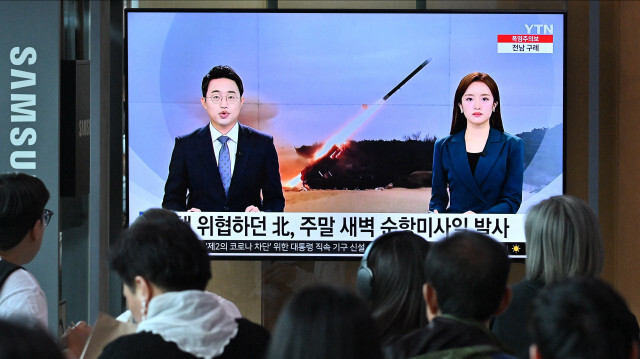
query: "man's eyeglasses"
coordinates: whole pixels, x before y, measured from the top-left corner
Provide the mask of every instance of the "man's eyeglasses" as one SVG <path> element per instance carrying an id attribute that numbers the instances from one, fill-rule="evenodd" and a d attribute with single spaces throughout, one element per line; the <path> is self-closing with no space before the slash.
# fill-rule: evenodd
<path id="1" fill-rule="evenodd" d="M 49 223 L 51 218 L 54 213 L 53 211 L 46 209 L 44 209 L 42 217 L 42 220 L 46 227 Z"/>
<path id="2" fill-rule="evenodd" d="M 211 101 L 212 103 L 217 104 L 221 103 L 221 102 L 225 97 L 228 104 L 233 104 L 237 102 L 241 98 L 236 94 L 229 94 L 225 96 L 223 95 L 218 94 L 214 94 L 214 95 L 208 97 Z"/>

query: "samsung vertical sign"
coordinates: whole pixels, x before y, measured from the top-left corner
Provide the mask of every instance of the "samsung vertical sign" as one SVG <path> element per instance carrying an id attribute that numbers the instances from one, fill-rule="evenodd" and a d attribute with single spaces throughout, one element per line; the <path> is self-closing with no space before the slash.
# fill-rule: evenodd
<path id="1" fill-rule="evenodd" d="M 11 75 L 11 81 L 10 85 L 11 91 L 10 119 L 11 123 L 10 139 L 13 149 L 10 154 L 10 168 L 16 170 L 36 170 L 37 151 L 34 146 L 37 141 L 37 132 L 34 127 L 37 117 L 37 101 L 35 90 L 37 83 L 37 75 L 32 68 L 37 60 L 37 51 L 32 47 L 21 48 L 15 46 L 9 51 L 9 56 L 12 67 L 10 71 Z"/>
<path id="2" fill-rule="evenodd" d="M 58 214 L 59 180 L 59 135 L 60 67 L 61 1 L 2 1 L 0 3 L 0 85 L 0 173 L 21 172 L 36 176 L 45 183 L 51 194 L 47 207 Z M 35 258 L 26 267 L 38 280 L 47 298 L 50 328 L 53 333 L 57 323 L 58 277 L 58 216 L 54 216 L 45 232 L 41 249 Z"/>

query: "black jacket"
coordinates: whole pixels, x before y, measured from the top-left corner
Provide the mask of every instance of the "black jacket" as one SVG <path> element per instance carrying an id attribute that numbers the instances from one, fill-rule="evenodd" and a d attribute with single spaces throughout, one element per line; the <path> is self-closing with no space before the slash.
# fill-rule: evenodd
<path id="1" fill-rule="evenodd" d="M 415 330 L 402 337 L 391 345 L 384 348 L 384 354 L 387 359 L 394 359 L 411 358 L 422 354 L 456 348 L 484 345 L 490 345 L 496 347 L 496 353 L 503 358 L 514 358 L 509 355 L 504 355 L 507 351 L 486 327 L 482 324 L 463 320 L 447 315 L 442 315 L 437 317 L 432 321 L 426 327 Z"/>

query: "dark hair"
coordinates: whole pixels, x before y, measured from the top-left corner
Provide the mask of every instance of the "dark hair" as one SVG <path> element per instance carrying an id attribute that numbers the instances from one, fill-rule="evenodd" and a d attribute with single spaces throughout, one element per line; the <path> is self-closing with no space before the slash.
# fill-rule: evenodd
<path id="1" fill-rule="evenodd" d="M 543 359 L 566 358 L 629 358 L 633 342 L 638 340 L 639 331 L 638 323 L 621 296 L 612 288 L 603 281 L 590 277 L 574 277 L 548 286 L 542 289 L 532 304 L 529 314 L 529 332 Z"/>
<path id="2" fill-rule="evenodd" d="M 425 274 L 427 283 L 434 287 L 440 309 L 443 314 L 450 314 L 462 319 L 483 322 L 489 319 L 499 307 L 505 290 L 509 272 L 510 264 L 505 246 L 486 235 L 472 231 L 462 231 L 453 234 L 439 241 L 432 244 L 425 262 Z"/>
<path id="3" fill-rule="evenodd" d="M 157 209 L 147 211 L 132 224 L 129 229 L 125 230 L 122 237 L 110 251 L 109 256 L 109 265 L 120 277 L 127 286 L 134 288 L 135 276 L 139 275 L 166 291 L 197 290 L 204 290 L 211 276 L 210 263 L 207 252 L 198 238 L 191 228 L 176 215 L 168 210 Z"/>
<path id="4" fill-rule="evenodd" d="M 380 344 L 375 325 L 368 311 L 365 303 L 353 293 L 345 289 L 341 289 L 325 286 L 313 286 L 303 289 L 294 295 L 285 306 L 276 323 L 267 353 L 267 359 L 323 359 L 327 358 L 338 359 L 373 359 L 382 358 Z"/>
<path id="5" fill-rule="evenodd" d="M 38 325 L 28 326 L 20 322 L 4 319 L 0 319 L 0 358 L 23 359 L 30 359 L 34 358 L 43 359 L 63 359 L 62 353 L 54 341 L 46 330 Z"/>
<path id="6" fill-rule="evenodd" d="M 467 120 L 459 107 L 462 102 L 462 98 L 468 87 L 474 82 L 482 82 L 488 86 L 497 105 L 494 112 L 492 112 L 489 122 L 491 127 L 504 133 L 504 129 L 501 116 L 501 108 L 499 91 L 496 83 L 487 73 L 474 72 L 465 76 L 460 82 L 454 96 L 452 122 L 450 134 L 456 133 L 466 129 L 467 124 Z"/>
<path id="7" fill-rule="evenodd" d="M 219 65 L 214 67 L 203 77 L 202 84 L 202 96 L 206 98 L 206 94 L 208 87 L 210 81 L 216 79 L 222 78 L 226 78 L 234 81 L 239 89 L 240 96 L 242 96 L 244 92 L 243 84 L 240 77 L 231 67 Z"/>
<path id="8" fill-rule="evenodd" d="M 422 288 L 425 281 L 423 266 L 430 244 L 422 237 L 410 231 L 397 231 L 384 234 L 376 239 L 367 260 L 368 266 L 373 274 L 371 298 L 370 299 L 373 317 L 378 326 L 383 344 L 392 341 L 400 336 L 425 325 L 427 321 L 426 316 Z"/>
<path id="9" fill-rule="evenodd" d="M 133 224 L 145 223 L 149 223 L 155 221 L 159 221 L 161 222 L 166 219 L 169 220 L 180 220 L 180 217 L 173 211 L 160 208 L 150 208 L 143 212 L 134 220 Z"/>
<path id="10" fill-rule="evenodd" d="M 20 243 L 38 220 L 42 219 L 44 208 L 50 197 L 49 191 L 41 180 L 33 176 L 23 173 L 6 173 L 0 175 L 0 249 L 2 251 L 11 249 Z"/>

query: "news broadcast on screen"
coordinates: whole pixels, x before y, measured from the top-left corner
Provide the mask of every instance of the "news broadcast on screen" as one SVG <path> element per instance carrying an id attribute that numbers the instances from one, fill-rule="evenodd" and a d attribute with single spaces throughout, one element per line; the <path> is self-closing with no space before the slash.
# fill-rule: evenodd
<path id="1" fill-rule="evenodd" d="M 167 201 L 177 167 L 190 177 L 181 181 L 180 207 L 174 208 L 204 241 L 212 257 L 264 258 L 287 257 L 324 259 L 362 256 L 368 243 L 385 232 L 408 229 L 430 241 L 467 228 L 485 233 L 506 244 L 511 258 L 525 258 L 524 217 L 529 208 L 547 197 L 564 194 L 565 52 L 565 14 L 509 12 L 296 11 L 148 10 L 129 9 L 125 12 L 126 150 L 126 201 L 129 224 L 148 208 L 161 207 Z M 203 190 L 198 186 L 221 186 L 216 161 L 220 145 L 215 143 L 207 107 L 218 104 L 238 109 L 239 140 L 230 147 L 233 169 L 229 191 L 234 191 L 234 181 L 262 182 L 263 186 L 255 191 L 257 212 L 243 212 L 243 207 L 200 208 L 201 212 L 187 212 Z M 219 97 L 211 96 L 202 80 L 214 66 L 229 66 L 241 79 L 244 89 Z M 485 144 L 470 152 L 472 129 L 481 128 L 485 122 L 492 125 Z M 202 151 L 180 139 L 206 132 L 208 149 Z M 248 151 L 244 130 L 267 142 Z M 245 164 L 262 161 L 277 173 L 262 169 L 243 173 Z M 208 165 L 185 165 L 185 158 L 203 159 Z M 278 192 L 281 185 L 284 207 Z"/>

